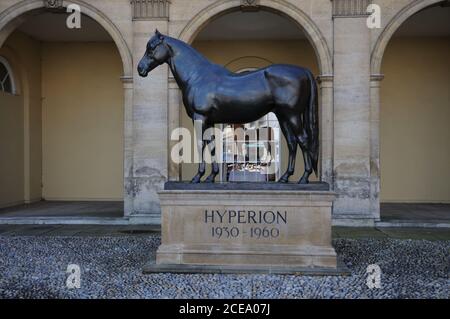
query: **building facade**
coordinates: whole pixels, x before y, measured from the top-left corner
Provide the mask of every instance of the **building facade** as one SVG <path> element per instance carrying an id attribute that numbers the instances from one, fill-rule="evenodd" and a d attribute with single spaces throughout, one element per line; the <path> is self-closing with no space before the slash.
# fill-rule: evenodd
<path id="1" fill-rule="evenodd" d="M 192 125 L 184 112 L 179 89 L 167 66 L 160 66 L 145 78 L 139 77 L 136 68 L 155 29 L 191 44 L 210 59 L 236 72 L 276 63 L 288 63 L 306 66 L 316 75 L 320 90 L 320 180 L 328 182 L 338 196 L 333 208 L 333 220 L 336 225 L 371 225 L 380 218 L 380 202 L 450 202 L 450 131 L 446 122 L 450 119 L 449 90 L 449 1 L 433 0 L 110 0 L 0 0 L 0 62 L 5 70 L 0 95 L 1 146 L 0 173 L 0 207 L 42 200 L 124 200 L 124 217 L 131 223 L 160 223 L 160 210 L 157 193 L 166 182 L 188 178 L 193 166 L 173 163 L 170 158 L 171 147 L 177 142 L 170 138 L 174 128 Z M 81 9 L 82 27 L 78 30 L 56 30 L 67 18 L 66 8 L 73 3 Z M 285 151 L 281 145 L 281 166 L 285 165 Z M 378 7 L 380 23 L 377 27 Z"/>

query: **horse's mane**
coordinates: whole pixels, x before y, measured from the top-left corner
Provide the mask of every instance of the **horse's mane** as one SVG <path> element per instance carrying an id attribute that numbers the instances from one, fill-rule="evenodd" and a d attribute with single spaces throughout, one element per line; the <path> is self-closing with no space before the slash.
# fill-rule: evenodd
<path id="1" fill-rule="evenodd" d="M 186 43 L 180 40 L 167 36 L 165 36 L 165 40 L 171 47 L 179 50 L 184 54 L 188 55 L 190 59 L 197 61 L 195 62 L 203 63 L 212 64 L 206 57 L 192 47 Z"/>

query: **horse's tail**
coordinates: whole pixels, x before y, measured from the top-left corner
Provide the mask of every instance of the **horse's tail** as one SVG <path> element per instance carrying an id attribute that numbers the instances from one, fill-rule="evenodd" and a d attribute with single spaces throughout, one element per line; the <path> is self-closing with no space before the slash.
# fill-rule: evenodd
<path id="1" fill-rule="evenodd" d="M 311 90 L 310 100 L 303 118 L 304 118 L 304 126 L 306 129 L 308 136 L 308 151 L 311 157 L 313 169 L 317 177 L 318 175 L 318 169 L 319 147 L 319 124 L 318 95 L 318 91 L 317 84 L 312 73 L 308 71 L 307 73 Z"/>

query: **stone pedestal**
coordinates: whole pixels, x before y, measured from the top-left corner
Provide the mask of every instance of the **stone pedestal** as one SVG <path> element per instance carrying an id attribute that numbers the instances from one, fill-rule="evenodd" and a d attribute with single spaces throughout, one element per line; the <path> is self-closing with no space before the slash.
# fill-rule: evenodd
<path id="1" fill-rule="evenodd" d="M 327 190 L 327 184 L 318 183 L 307 185 L 285 184 L 279 187 L 274 184 L 253 184 L 257 189 L 249 190 L 248 186 L 236 184 L 200 184 L 191 186 L 195 189 L 184 189 L 183 183 L 168 183 L 169 187 L 159 193 L 162 211 L 162 242 L 157 251 L 156 259 L 145 266 L 144 272 L 257 272 L 280 273 L 342 273 L 342 269 L 338 268 L 336 253 L 331 244 L 331 211 L 335 194 Z"/>

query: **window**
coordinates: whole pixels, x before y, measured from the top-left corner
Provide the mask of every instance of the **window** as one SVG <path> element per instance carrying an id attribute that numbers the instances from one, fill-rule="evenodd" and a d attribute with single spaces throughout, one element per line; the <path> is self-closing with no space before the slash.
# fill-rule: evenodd
<path id="1" fill-rule="evenodd" d="M 15 94 L 15 91 L 14 80 L 11 68 L 8 62 L 2 57 L 0 57 L 0 91 L 7 92 L 5 93 Z"/>

